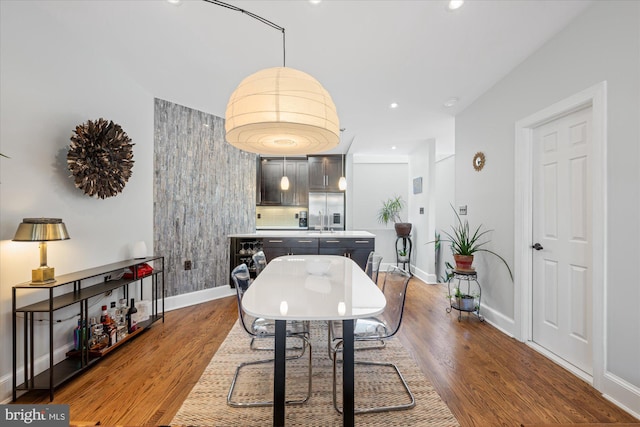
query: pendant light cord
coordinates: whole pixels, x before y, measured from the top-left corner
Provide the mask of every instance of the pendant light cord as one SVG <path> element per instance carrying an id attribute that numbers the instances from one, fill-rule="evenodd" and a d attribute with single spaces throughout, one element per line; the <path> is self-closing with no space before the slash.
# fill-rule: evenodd
<path id="1" fill-rule="evenodd" d="M 248 11 L 218 0 L 202 0 L 215 5 L 220 6 L 236 11 L 240 12 L 249 16 L 273 28 L 278 30 L 282 32 L 283 48 L 283 67 L 286 67 L 286 47 L 285 28 L 282 27 L 260 16 Z"/>

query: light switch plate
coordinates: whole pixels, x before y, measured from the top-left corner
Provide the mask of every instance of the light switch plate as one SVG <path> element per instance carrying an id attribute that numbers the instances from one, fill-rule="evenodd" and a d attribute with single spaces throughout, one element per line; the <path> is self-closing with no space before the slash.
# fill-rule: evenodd
<path id="1" fill-rule="evenodd" d="M 459 214 L 462 215 L 467 215 L 467 205 L 463 205 L 459 206 Z"/>
<path id="2" fill-rule="evenodd" d="M 419 210 L 419 214 L 424 214 L 424 207 L 420 207 Z"/>

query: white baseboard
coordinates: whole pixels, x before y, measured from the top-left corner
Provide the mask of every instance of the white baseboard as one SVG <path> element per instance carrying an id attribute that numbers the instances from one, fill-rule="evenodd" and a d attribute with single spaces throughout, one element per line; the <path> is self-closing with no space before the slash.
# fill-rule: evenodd
<path id="1" fill-rule="evenodd" d="M 485 318 L 485 321 L 506 335 L 513 338 L 514 336 L 513 331 L 515 327 L 515 321 L 496 310 L 486 305 L 481 304 L 480 310 L 480 314 Z"/>
<path id="2" fill-rule="evenodd" d="M 235 290 L 228 285 L 165 298 L 165 312 L 174 310 L 198 304 L 225 297 L 235 295 Z M 13 388 L 12 379 L 12 372 L 0 377 L 0 403 L 9 403 L 12 399 Z M 66 354 L 73 346 L 72 342 L 67 345 L 61 346 L 54 350 L 54 364 L 66 358 Z M 49 360 L 48 353 L 35 359 L 35 372 L 39 373 L 49 368 Z M 19 366 L 17 372 L 18 383 L 21 384 L 24 374 L 23 367 Z"/>
<path id="3" fill-rule="evenodd" d="M 412 271 L 413 275 L 424 282 L 428 284 L 434 284 L 438 282 L 437 277 L 433 274 L 426 272 L 414 266 L 412 266 Z"/>
<path id="4" fill-rule="evenodd" d="M 171 297 L 165 298 L 165 311 L 170 311 L 198 304 L 221 298 L 235 295 L 235 290 L 228 285 L 221 286 Z"/>
<path id="5" fill-rule="evenodd" d="M 636 418 L 640 419 L 640 388 L 618 377 L 610 372 L 606 372 L 604 376 L 603 386 L 602 388 L 603 396 Z"/>
<path id="6" fill-rule="evenodd" d="M 417 278 L 428 284 L 433 284 L 437 283 L 437 279 L 435 275 L 426 272 L 418 268 L 411 264 L 411 273 Z M 380 272 L 385 272 L 389 266 L 395 266 L 395 263 L 385 263 L 383 262 L 380 266 Z"/>

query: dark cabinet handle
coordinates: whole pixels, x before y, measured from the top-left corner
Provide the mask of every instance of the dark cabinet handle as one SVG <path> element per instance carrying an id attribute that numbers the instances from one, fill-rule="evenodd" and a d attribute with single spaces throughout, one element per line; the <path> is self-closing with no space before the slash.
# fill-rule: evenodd
<path id="1" fill-rule="evenodd" d="M 543 249 L 543 246 L 539 243 L 535 243 L 532 247 L 533 249 L 538 250 L 538 251 Z"/>

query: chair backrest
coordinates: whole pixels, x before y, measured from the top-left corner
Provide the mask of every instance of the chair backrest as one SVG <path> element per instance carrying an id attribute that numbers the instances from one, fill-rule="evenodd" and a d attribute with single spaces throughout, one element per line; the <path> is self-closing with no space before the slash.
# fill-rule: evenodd
<path id="1" fill-rule="evenodd" d="M 250 285 L 251 283 L 251 279 L 248 267 L 243 263 L 234 268 L 231 274 L 232 279 L 234 283 L 236 291 L 239 318 L 247 333 L 253 335 L 250 330 L 253 318 L 245 313 L 243 311 L 241 302 L 244 294 Z"/>
<path id="2" fill-rule="evenodd" d="M 406 292 L 411 275 L 404 270 L 395 266 L 390 266 L 387 271 L 384 278 L 383 290 L 387 303 L 382 316 L 387 327 L 387 336 L 393 336 L 399 329 L 401 324 L 406 298 Z"/>
<path id="3" fill-rule="evenodd" d="M 252 258 L 254 263 L 256 274 L 256 276 L 260 274 L 267 264 L 266 257 L 263 251 L 259 251 L 254 254 L 253 254 Z"/>
<path id="4" fill-rule="evenodd" d="M 368 257 L 367 262 L 365 269 L 365 273 L 369 276 L 374 283 L 378 284 L 378 276 L 379 270 L 383 257 L 373 251 L 371 251 Z"/>

